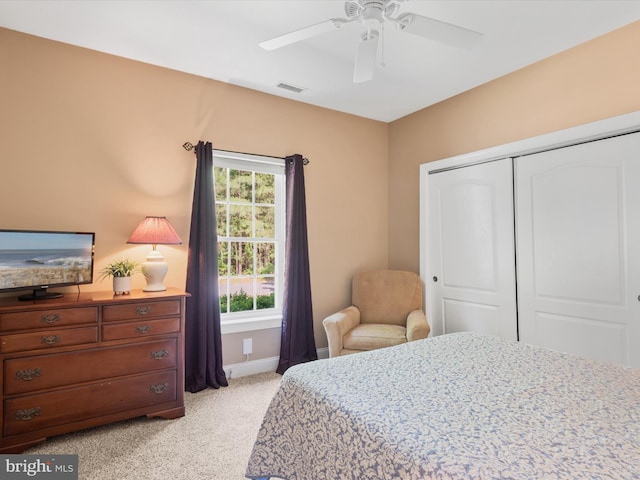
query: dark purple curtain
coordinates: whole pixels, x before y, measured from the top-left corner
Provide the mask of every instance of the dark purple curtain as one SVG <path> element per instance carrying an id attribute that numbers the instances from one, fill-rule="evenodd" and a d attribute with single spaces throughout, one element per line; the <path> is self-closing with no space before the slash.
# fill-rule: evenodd
<path id="1" fill-rule="evenodd" d="M 285 283 L 280 358 L 277 372 L 283 374 L 290 366 L 318 359 L 314 337 L 309 265 L 304 176 L 304 159 L 300 154 L 285 158 L 286 188 L 286 238 Z"/>
<path id="2" fill-rule="evenodd" d="M 228 385 L 223 367 L 221 338 L 218 277 L 217 235 L 215 208 L 212 143 L 200 141 L 196 148 L 197 162 L 190 231 L 186 286 L 186 291 L 191 295 L 186 301 L 185 356 L 185 390 L 192 392 L 197 392 L 209 387 L 217 388 Z"/>

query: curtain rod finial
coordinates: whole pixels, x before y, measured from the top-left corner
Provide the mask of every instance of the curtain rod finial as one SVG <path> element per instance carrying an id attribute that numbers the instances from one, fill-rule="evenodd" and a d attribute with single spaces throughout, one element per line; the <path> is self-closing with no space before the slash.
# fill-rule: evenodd
<path id="1" fill-rule="evenodd" d="M 187 141 L 182 145 L 185 150 L 190 151 L 194 149 L 195 147 L 192 143 Z"/>

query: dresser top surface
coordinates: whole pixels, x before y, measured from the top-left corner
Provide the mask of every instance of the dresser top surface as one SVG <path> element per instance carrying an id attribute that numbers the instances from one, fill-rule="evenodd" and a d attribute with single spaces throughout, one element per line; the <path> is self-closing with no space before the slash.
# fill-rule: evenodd
<path id="1" fill-rule="evenodd" d="M 157 292 L 145 292 L 141 290 L 132 290 L 129 294 L 123 295 L 116 295 L 111 291 L 100 291 L 77 293 L 64 293 L 63 297 L 52 299 L 22 301 L 15 297 L 0 298 L 0 310 L 8 311 L 6 310 L 46 309 L 79 306 L 97 304 L 116 304 L 120 303 L 162 300 L 185 297 L 190 295 L 182 290 L 175 288 L 167 288 L 167 291 Z"/>

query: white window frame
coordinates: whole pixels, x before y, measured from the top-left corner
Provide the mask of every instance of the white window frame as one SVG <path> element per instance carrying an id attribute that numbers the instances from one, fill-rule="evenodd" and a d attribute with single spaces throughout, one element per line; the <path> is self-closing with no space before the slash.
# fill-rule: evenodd
<path id="1" fill-rule="evenodd" d="M 218 167 L 275 174 L 275 218 L 276 240 L 275 244 L 276 258 L 275 290 L 276 294 L 274 309 L 243 312 L 221 313 L 221 333 L 225 334 L 281 327 L 282 321 L 282 306 L 284 286 L 285 246 L 286 233 L 285 220 L 285 160 L 280 158 L 217 150 L 213 150 L 213 167 Z"/>

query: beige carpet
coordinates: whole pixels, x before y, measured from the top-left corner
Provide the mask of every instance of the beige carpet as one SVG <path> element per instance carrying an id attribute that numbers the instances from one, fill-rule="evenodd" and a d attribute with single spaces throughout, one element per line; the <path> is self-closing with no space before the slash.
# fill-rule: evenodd
<path id="1" fill-rule="evenodd" d="M 281 376 L 274 373 L 264 373 L 230 380 L 228 388 L 210 389 L 195 394 L 185 393 L 186 416 L 181 419 L 171 420 L 140 418 L 108 425 L 49 439 L 44 443 L 24 452 L 26 454 L 79 454 L 79 479 L 87 480 L 243 480 L 247 462 L 263 416 L 280 382 Z"/>

